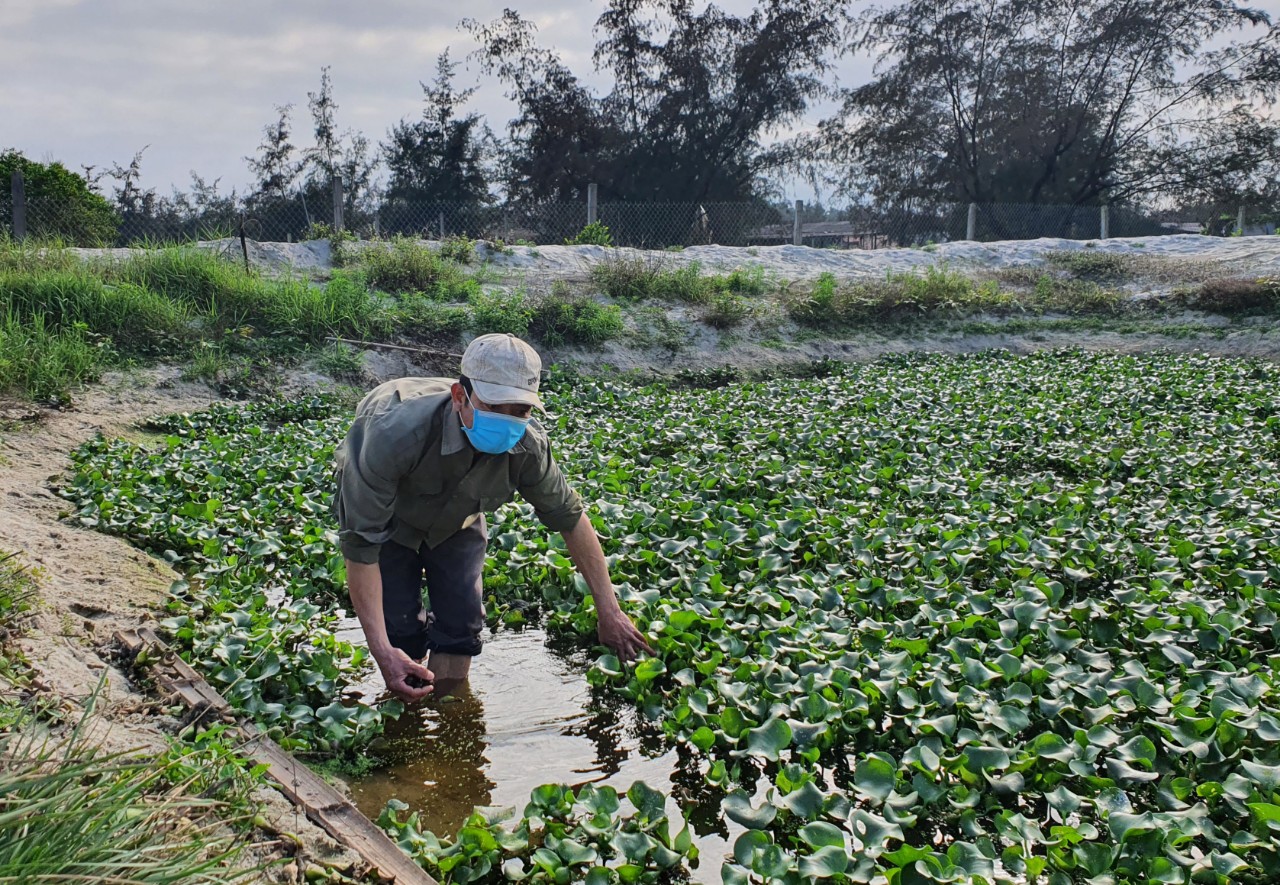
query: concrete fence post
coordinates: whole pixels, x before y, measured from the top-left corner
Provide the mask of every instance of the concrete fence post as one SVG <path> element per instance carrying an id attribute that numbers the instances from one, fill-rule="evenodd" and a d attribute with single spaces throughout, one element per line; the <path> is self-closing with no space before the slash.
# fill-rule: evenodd
<path id="1" fill-rule="evenodd" d="M 598 186 L 595 182 L 587 185 L 587 225 L 595 224 L 598 220 Z"/>
<path id="2" fill-rule="evenodd" d="M 1238 209 L 1236 229 L 1236 236 L 1243 236 L 1245 227 L 1245 209 L 1242 204 Z"/>
<path id="3" fill-rule="evenodd" d="M 21 169 L 14 169 L 11 176 L 13 235 L 16 240 L 24 239 L 27 234 L 27 225 L 24 178 Z"/>
<path id="4" fill-rule="evenodd" d="M 801 221 L 801 215 L 803 202 L 797 199 L 794 204 L 793 227 L 793 244 L 797 246 L 803 245 L 803 233 Z"/>
<path id="5" fill-rule="evenodd" d="M 1100 239 L 1104 240 L 1109 238 L 1109 205 L 1102 205 L 1100 209 Z"/>
<path id="6" fill-rule="evenodd" d="M 343 186 L 340 178 L 334 178 L 333 183 L 333 227 L 335 231 L 342 231 L 344 228 L 343 205 Z"/>
<path id="7" fill-rule="evenodd" d="M 442 242 L 445 238 L 445 214 L 443 210 L 439 211 L 438 219 L 439 237 Z"/>
<path id="8" fill-rule="evenodd" d="M 968 209 L 966 231 L 966 240 L 971 241 L 976 240 L 977 214 L 977 204 L 974 202 L 969 202 Z"/>

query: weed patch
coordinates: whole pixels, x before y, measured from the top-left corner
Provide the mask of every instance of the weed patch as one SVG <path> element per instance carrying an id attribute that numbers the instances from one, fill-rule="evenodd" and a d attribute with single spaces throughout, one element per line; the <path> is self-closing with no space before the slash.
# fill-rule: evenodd
<path id="1" fill-rule="evenodd" d="M 439 256 L 445 260 L 465 265 L 471 263 L 475 257 L 475 241 L 465 236 L 452 235 L 445 238 L 441 243 L 439 249 Z"/>
<path id="2" fill-rule="evenodd" d="M 1079 250 L 1045 252 L 1044 258 L 1050 266 L 1068 272 L 1078 278 L 1096 280 L 1117 280 L 1132 274 L 1133 265 L 1131 257 L 1115 252 L 1103 252 Z"/>
<path id="3" fill-rule="evenodd" d="M 639 347 L 658 349 L 674 354 L 679 352 L 688 346 L 692 339 L 692 331 L 686 323 L 672 317 L 663 307 L 648 305 L 634 309 L 632 313 L 633 329 L 630 337 Z"/>
<path id="4" fill-rule="evenodd" d="M 523 290 L 516 289 L 508 291 L 495 290 L 474 295 L 470 303 L 470 326 L 477 334 L 496 333 L 510 333 L 521 337 L 528 333 L 534 314 L 534 310 L 527 301 Z"/>
<path id="5" fill-rule="evenodd" d="M 332 342 L 318 351 L 313 358 L 314 363 L 319 370 L 338 380 L 355 380 L 361 377 L 363 370 L 362 354 L 350 345 L 342 342 Z"/>
<path id="6" fill-rule="evenodd" d="M 0 390 L 26 395 L 37 401 L 67 401 L 73 388 L 98 379 L 105 365 L 111 361 L 113 355 L 101 340 L 94 339 L 82 324 L 56 330 L 49 329 L 42 317 L 24 318 L 11 312 L 0 316 Z"/>
<path id="7" fill-rule="evenodd" d="M 962 318 L 976 313 L 1011 314 L 1063 311 L 1074 314 L 1117 314 L 1124 308 L 1124 294 L 1116 289 L 1105 288 L 1092 281 L 1056 276 L 1043 272 L 1033 275 L 1019 269 L 1017 277 L 1022 283 L 1031 282 L 1031 291 L 1002 288 L 996 279 L 978 280 L 944 268 L 928 267 L 924 274 L 890 273 L 881 281 L 857 281 L 841 285 L 832 274 L 822 274 L 808 292 L 798 289 L 784 293 L 783 304 L 794 320 L 813 328 L 841 328 L 859 325 L 898 324 L 924 318 Z"/>
<path id="8" fill-rule="evenodd" d="M 556 283 L 550 292 L 534 299 L 531 305 L 530 332 L 548 346 L 556 347 L 565 344 L 578 344 L 597 346 L 622 334 L 623 322 L 620 308 L 616 305 L 603 305 L 584 294 L 572 292 L 564 283 Z"/>
<path id="9" fill-rule="evenodd" d="M 592 267 L 592 280 L 605 295 L 623 302 L 636 302 L 650 299 L 689 304 L 707 304 L 717 295 L 725 292 L 748 298 L 760 298 L 769 288 L 762 268 L 738 269 L 726 276 L 704 275 L 698 262 L 671 267 L 656 257 L 612 257 Z"/>
<path id="10" fill-rule="evenodd" d="M 244 844 L 237 832 L 247 829 L 252 818 L 246 786 L 237 789 L 229 802 L 200 795 L 217 781 L 209 767 L 188 755 L 184 770 L 162 755 L 159 759 L 104 752 L 89 740 L 83 721 L 62 744 L 24 734 L 21 728 L 0 739 L 0 791 L 4 812 L 0 817 L 0 881 L 49 882 L 56 881 L 154 883 L 213 883 L 236 881 L 264 870 L 240 864 Z M 230 783 L 242 784 L 249 780 L 238 765 Z"/>
<path id="11" fill-rule="evenodd" d="M 737 326 L 751 314 L 751 307 L 742 295 L 732 290 L 727 289 L 714 293 L 702 313 L 702 320 L 712 327 L 723 330 Z"/>
<path id="12" fill-rule="evenodd" d="M 360 252 L 357 262 L 369 287 L 392 293 L 419 292 L 440 301 L 465 301 L 479 288 L 454 261 L 450 261 L 429 247 L 407 238 L 395 238 L 388 244 L 378 243 L 370 244 Z"/>
<path id="13" fill-rule="evenodd" d="M 40 240 L 28 239 L 19 241 L 11 238 L 7 232 L 0 232 L 0 272 L 34 273 L 41 272 L 70 272 L 80 269 L 82 262 L 68 249 L 66 244 L 58 240 Z"/>
<path id="14" fill-rule="evenodd" d="M 565 239 L 566 245 L 594 245 L 608 247 L 613 245 L 611 233 L 608 227 L 601 222 L 597 221 L 586 225 L 572 238 Z"/>
<path id="15" fill-rule="evenodd" d="M 1280 280 L 1240 278 L 1232 278 L 1209 281 L 1181 296 L 1181 300 L 1190 308 L 1226 316 L 1275 312 L 1280 308 Z"/>

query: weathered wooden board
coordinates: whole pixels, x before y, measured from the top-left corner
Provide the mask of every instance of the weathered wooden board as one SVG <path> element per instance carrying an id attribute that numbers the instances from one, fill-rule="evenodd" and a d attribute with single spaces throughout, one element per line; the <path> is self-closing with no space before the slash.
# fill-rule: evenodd
<path id="1" fill-rule="evenodd" d="M 267 774 L 290 800 L 303 809 L 308 817 L 338 841 L 355 852 L 384 878 L 400 885 L 437 885 L 434 879 L 402 852 L 394 842 L 339 792 L 250 723 L 237 723 L 237 727 L 246 739 L 240 752 L 257 764 L 265 765 Z M 233 712 L 226 700 L 180 657 L 170 651 L 162 640 L 149 628 L 143 627 L 135 631 L 116 633 L 116 641 L 133 654 L 149 646 L 159 658 L 154 665 L 157 684 L 180 700 L 196 718 L 233 719 Z"/>

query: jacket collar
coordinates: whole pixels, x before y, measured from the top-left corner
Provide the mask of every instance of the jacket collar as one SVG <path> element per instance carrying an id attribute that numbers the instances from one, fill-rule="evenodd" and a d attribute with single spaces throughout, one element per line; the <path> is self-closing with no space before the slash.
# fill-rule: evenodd
<path id="1" fill-rule="evenodd" d="M 441 454 L 445 456 L 456 454 L 468 448 L 469 444 L 464 435 L 460 417 L 452 408 L 450 400 L 446 399 L 444 406 L 444 414 L 442 418 Z"/>

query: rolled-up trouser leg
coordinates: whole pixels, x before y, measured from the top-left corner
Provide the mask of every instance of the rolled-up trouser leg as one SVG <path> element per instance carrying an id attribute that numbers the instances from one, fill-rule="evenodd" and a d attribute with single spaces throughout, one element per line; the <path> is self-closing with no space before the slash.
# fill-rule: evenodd
<path id="1" fill-rule="evenodd" d="M 424 574 L 421 554 L 395 542 L 387 542 L 380 550 L 379 565 L 382 582 L 382 606 L 389 643 L 416 660 L 424 659 L 428 650 L 428 619 L 422 597 Z"/>
<path id="2" fill-rule="evenodd" d="M 420 556 L 425 572 L 426 585 L 431 607 L 426 646 L 431 650 L 444 653 L 473 656 L 479 654 L 482 646 L 481 633 L 485 623 L 482 589 L 482 577 L 487 541 L 487 528 L 484 516 L 480 515 L 473 524 L 459 531 L 434 548 L 423 547 Z"/>

